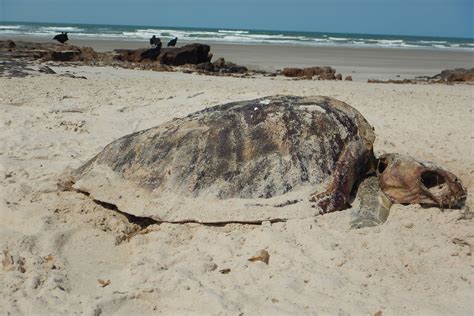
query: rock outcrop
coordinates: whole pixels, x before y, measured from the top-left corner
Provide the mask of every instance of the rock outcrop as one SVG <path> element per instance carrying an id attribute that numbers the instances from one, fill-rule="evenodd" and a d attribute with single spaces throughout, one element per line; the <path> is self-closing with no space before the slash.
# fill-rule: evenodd
<path id="1" fill-rule="evenodd" d="M 246 67 L 238 65 L 234 63 L 225 61 L 225 59 L 221 57 L 212 63 L 211 62 L 207 62 L 196 65 L 196 69 L 203 71 L 212 73 L 235 74 L 243 74 L 249 71 Z"/>
<path id="2" fill-rule="evenodd" d="M 432 77 L 428 76 L 421 76 L 410 79 L 395 79 L 383 80 L 369 79 L 367 83 L 383 83 L 406 84 L 416 84 L 420 83 L 439 84 L 469 83 L 474 83 L 474 68 L 467 69 L 459 68 L 457 69 L 449 70 L 444 70 L 440 73 Z"/>
<path id="3" fill-rule="evenodd" d="M 0 54 L 6 57 L 15 58 L 23 58 L 33 60 L 41 59 L 43 61 L 47 61 L 74 62 L 81 61 L 85 62 L 90 61 L 97 61 L 104 55 L 94 51 L 91 47 L 79 47 L 71 45 L 62 45 L 46 43 L 18 42 L 9 41 L 0 41 Z"/>
<path id="4" fill-rule="evenodd" d="M 195 43 L 187 45 L 177 48 L 163 48 L 161 54 L 159 58 L 160 63 L 167 65 L 178 66 L 188 64 L 198 64 L 208 62 L 210 62 L 212 56 L 210 53 L 210 46 L 208 45 Z"/>
<path id="5" fill-rule="evenodd" d="M 289 77 L 300 78 L 311 79 L 315 78 L 321 80 L 336 80 L 336 70 L 330 67 L 310 67 L 306 68 L 284 68 L 281 73 L 284 76 Z"/>
<path id="6" fill-rule="evenodd" d="M 159 55 L 151 59 L 155 60 L 161 64 L 173 66 L 179 66 L 187 64 L 198 64 L 210 62 L 212 56 L 210 53 L 210 46 L 208 45 L 195 43 L 176 48 L 161 48 Z M 114 51 L 116 60 L 132 62 L 141 62 L 145 60 L 144 55 L 147 51 L 151 51 L 154 49 L 137 49 L 133 50 L 123 49 L 118 49 Z"/>
<path id="7" fill-rule="evenodd" d="M 443 80 L 447 82 L 474 82 L 474 68 L 467 69 L 459 68 L 458 69 L 448 70 L 444 70 L 439 74 L 431 78 L 432 79 L 438 79 Z"/>

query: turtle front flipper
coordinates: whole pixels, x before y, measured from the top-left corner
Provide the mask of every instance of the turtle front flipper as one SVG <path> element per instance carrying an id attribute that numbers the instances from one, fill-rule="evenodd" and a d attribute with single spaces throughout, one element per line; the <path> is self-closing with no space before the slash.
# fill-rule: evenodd
<path id="1" fill-rule="evenodd" d="M 360 228 L 377 226 L 382 224 L 387 220 L 392 203 L 380 188 L 378 178 L 374 176 L 372 176 L 363 180 L 360 184 L 358 189 L 356 198 L 354 204 L 354 209 L 351 215 L 352 218 L 351 223 L 351 228 Z"/>
<path id="2" fill-rule="evenodd" d="M 342 210 L 348 207 L 351 192 L 355 183 L 370 172 L 374 171 L 375 159 L 371 146 L 362 146 L 358 143 L 354 142 L 344 148 L 335 166 L 332 180 L 328 185 L 326 190 L 322 192 L 316 192 L 311 195 L 310 202 L 316 202 L 316 206 L 320 209 L 320 213 L 323 214 Z"/>

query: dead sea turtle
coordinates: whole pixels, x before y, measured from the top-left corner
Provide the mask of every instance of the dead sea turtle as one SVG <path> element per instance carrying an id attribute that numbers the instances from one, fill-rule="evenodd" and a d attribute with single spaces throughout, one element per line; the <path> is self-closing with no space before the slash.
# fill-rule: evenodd
<path id="1" fill-rule="evenodd" d="M 274 96 L 254 100 L 230 103 L 209 108 L 149 129 L 125 136 L 109 144 L 97 155 L 76 171 L 74 189 L 88 194 L 95 200 L 115 205 L 119 210 L 136 216 L 152 218 L 157 221 L 174 222 L 186 222 L 191 221 L 204 223 L 273 221 L 305 217 L 343 209 L 348 206 L 353 186 L 376 169 L 378 162 L 373 153 L 374 133 L 372 127 L 357 110 L 343 102 L 325 97 Z M 368 214 L 388 212 L 390 205 L 377 198 L 363 198 L 361 205 L 369 211 L 360 213 L 358 219 L 369 218 Z M 458 184 L 454 201 L 466 193 L 457 178 L 453 185 Z M 363 189 L 367 197 L 382 193 Z M 386 219 L 384 215 L 374 222 L 380 223 Z M 387 162 L 384 171 L 392 170 Z M 366 223 L 374 220 L 360 221 Z"/>

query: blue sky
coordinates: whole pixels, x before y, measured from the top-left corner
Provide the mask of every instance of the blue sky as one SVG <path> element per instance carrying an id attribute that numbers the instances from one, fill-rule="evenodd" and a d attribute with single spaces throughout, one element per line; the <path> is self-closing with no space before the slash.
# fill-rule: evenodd
<path id="1" fill-rule="evenodd" d="M 474 38 L 474 0 L 127 0 L 0 0 L 0 21 L 17 21 L 75 23 L 142 25 L 189 27 L 208 27 L 242 29 L 255 29 L 361 33 L 469 37 Z"/>

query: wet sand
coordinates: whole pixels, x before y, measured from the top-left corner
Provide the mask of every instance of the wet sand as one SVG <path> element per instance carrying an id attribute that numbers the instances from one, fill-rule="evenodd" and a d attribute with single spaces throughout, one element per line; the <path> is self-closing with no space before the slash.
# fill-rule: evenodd
<path id="1" fill-rule="evenodd" d="M 365 48 L 333 47 L 292 46 L 260 45 L 225 44 L 209 42 L 214 58 L 223 57 L 227 60 L 255 69 L 271 71 L 288 67 L 332 66 L 344 76 L 351 75 L 355 81 L 364 81 L 371 79 L 381 79 L 410 78 L 427 75 L 432 76 L 445 69 L 462 68 L 469 68 L 474 67 L 474 52 L 436 49 Z M 72 39 L 67 43 L 80 46 L 89 46 L 98 51 L 109 51 L 119 48 L 127 48 L 131 49 L 149 47 L 147 41 L 100 40 L 94 39 Z M 16 36 L 7 38 L 15 40 L 46 42 L 54 42 L 48 37 Z M 178 47 L 186 43 L 178 40 Z M 5 36 L 0 36 L 0 40 L 6 40 Z"/>

